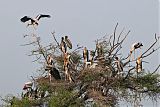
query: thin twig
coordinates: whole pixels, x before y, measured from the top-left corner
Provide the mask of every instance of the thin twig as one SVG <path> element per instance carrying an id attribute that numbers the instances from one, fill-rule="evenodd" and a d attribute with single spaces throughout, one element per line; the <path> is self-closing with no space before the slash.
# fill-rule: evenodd
<path id="1" fill-rule="evenodd" d="M 118 23 L 117 23 L 114 30 L 113 43 L 113 47 L 115 43 L 116 34 L 116 30 L 118 26 Z"/>
<path id="2" fill-rule="evenodd" d="M 157 39 L 156 34 L 155 33 L 155 42 L 143 53 L 142 54 L 142 58 L 151 48 L 158 42 L 159 38 Z"/>
<path id="3" fill-rule="evenodd" d="M 52 35 L 58 46 L 59 48 L 60 46 L 58 42 L 57 39 L 56 39 L 54 34 L 56 33 L 54 32 L 52 32 Z"/>

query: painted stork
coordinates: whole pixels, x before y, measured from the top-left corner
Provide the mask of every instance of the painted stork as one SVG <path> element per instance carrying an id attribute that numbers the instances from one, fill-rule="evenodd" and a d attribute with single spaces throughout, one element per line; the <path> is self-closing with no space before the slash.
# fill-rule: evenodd
<path id="1" fill-rule="evenodd" d="M 140 42 L 135 42 L 137 43 L 133 43 L 130 50 L 130 56 L 131 58 L 132 53 L 134 52 L 135 55 L 135 50 L 142 47 L 144 45 Z M 132 59 L 133 59 L 133 58 L 132 57 Z M 129 59 L 130 59 L 130 58 L 129 58 Z"/>
<path id="2" fill-rule="evenodd" d="M 23 90 L 29 89 L 32 88 L 33 82 L 26 82 L 23 88 Z"/>
<path id="3" fill-rule="evenodd" d="M 118 57 L 115 57 L 115 62 L 117 66 L 118 73 L 121 73 L 123 70 L 123 64 L 119 59 Z"/>
<path id="4" fill-rule="evenodd" d="M 142 60 L 141 56 L 139 56 L 136 61 L 136 69 L 138 73 L 142 71 Z"/>
<path id="5" fill-rule="evenodd" d="M 83 57 L 85 62 L 89 61 L 89 53 L 86 47 L 84 47 L 83 53 Z"/>
<path id="6" fill-rule="evenodd" d="M 65 36 L 65 43 L 67 44 L 67 48 L 68 46 L 71 50 L 72 48 L 72 43 L 68 37 L 69 36 Z"/>
<path id="7" fill-rule="evenodd" d="M 44 17 L 50 18 L 52 16 L 48 15 L 40 14 L 35 17 L 37 18 L 32 18 L 28 16 L 25 16 L 20 19 L 22 23 L 23 21 L 24 23 L 29 21 L 31 22 L 27 24 L 29 25 L 26 26 L 33 25 L 33 28 L 36 24 L 38 27 L 39 23 L 39 20 L 42 18 L 46 18 Z"/>
<path id="8" fill-rule="evenodd" d="M 98 57 L 103 55 L 103 49 L 102 45 L 97 42 L 96 47 Z"/>
<path id="9" fill-rule="evenodd" d="M 93 62 L 95 54 L 95 52 L 96 51 L 92 50 L 90 52 L 90 58 L 91 64 Z"/>
<path id="10" fill-rule="evenodd" d="M 69 80 L 71 83 L 73 80 L 71 77 L 69 69 L 70 59 L 71 61 L 70 57 L 71 59 L 71 56 L 67 51 L 64 55 L 64 66 L 65 76 L 65 80 Z"/>
<path id="11" fill-rule="evenodd" d="M 50 53 L 47 58 L 47 61 L 48 65 L 53 65 L 53 58 Z"/>
<path id="12" fill-rule="evenodd" d="M 64 40 L 64 37 L 61 38 L 60 48 L 63 53 L 66 53 L 67 51 L 67 46 Z"/>

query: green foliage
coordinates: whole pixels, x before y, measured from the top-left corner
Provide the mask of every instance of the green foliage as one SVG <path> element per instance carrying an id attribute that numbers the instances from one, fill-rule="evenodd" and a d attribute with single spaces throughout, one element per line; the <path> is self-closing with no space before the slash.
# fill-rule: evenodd
<path id="1" fill-rule="evenodd" d="M 160 93 L 160 86 L 157 84 L 160 82 L 159 77 L 160 79 L 160 74 L 155 73 L 157 74 L 155 74 L 149 73 L 147 74 L 146 74 L 143 76 L 138 77 L 136 80 L 137 84 L 139 84 L 140 87 L 144 87 L 148 90 L 146 91 L 152 91 L 158 93 Z"/>
<path id="2" fill-rule="evenodd" d="M 55 89 L 57 90 L 52 94 L 50 99 L 49 102 L 49 107 L 74 107 L 79 106 L 79 107 L 83 105 L 80 103 L 80 99 L 74 99 L 74 97 L 76 94 L 69 90 L 67 90 L 63 88 L 57 88 L 59 89 Z"/>
<path id="3" fill-rule="evenodd" d="M 85 83 L 89 83 L 96 80 L 100 78 L 101 75 L 102 77 L 103 73 L 94 71 L 96 69 L 89 69 L 85 71 L 84 70 L 81 76 L 83 78 L 81 78 L 84 83 L 87 82 Z"/>

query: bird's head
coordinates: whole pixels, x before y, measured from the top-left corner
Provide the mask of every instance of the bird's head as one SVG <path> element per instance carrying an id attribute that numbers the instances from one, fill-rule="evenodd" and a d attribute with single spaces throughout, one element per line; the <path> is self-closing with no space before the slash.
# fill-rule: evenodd
<path id="1" fill-rule="evenodd" d="M 61 37 L 62 42 L 64 39 L 64 37 Z"/>
<path id="2" fill-rule="evenodd" d="M 85 48 L 84 46 L 84 50 L 87 50 L 86 46 Z"/>
<path id="3" fill-rule="evenodd" d="M 119 58 L 117 57 L 114 58 L 117 60 L 119 60 Z"/>
<path id="4" fill-rule="evenodd" d="M 69 36 L 65 36 L 65 39 L 69 38 L 67 37 Z"/>

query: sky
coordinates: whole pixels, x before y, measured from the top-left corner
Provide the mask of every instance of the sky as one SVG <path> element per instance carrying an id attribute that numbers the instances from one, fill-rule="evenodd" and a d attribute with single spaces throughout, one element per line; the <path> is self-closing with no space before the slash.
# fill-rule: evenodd
<path id="1" fill-rule="evenodd" d="M 0 74 L 0 95 L 3 96 L 10 93 L 16 95 L 20 94 L 24 83 L 29 80 L 30 76 L 34 74 L 38 68 L 39 64 L 32 62 L 33 58 L 26 55 L 33 47 L 25 47 L 19 46 L 27 42 L 23 37 L 24 34 L 31 34 L 32 32 L 31 28 L 26 28 L 25 24 L 20 22 L 20 18 L 26 15 L 33 17 L 39 14 L 50 14 L 52 18 L 48 19 L 41 20 L 40 24 L 35 32 L 40 36 L 44 44 L 52 41 L 53 39 L 51 35 L 51 32 L 55 31 L 57 39 L 60 41 L 61 36 L 68 35 L 75 46 L 78 43 L 89 48 L 93 48 L 94 40 L 102 37 L 106 34 L 108 35 L 113 33 L 114 28 L 117 22 L 119 23 L 118 32 L 120 32 L 125 26 L 125 31 L 132 30 L 128 37 L 123 46 L 124 48 L 123 52 L 129 51 L 130 45 L 136 41 L 141 41 L 144 45 L 143 51 L 154 41 L 154 35 L 155 33 L 159 34 L 158 20 L 159 16 L 159 7 L 158 0 L 93 0 L 40 0 L 29 0 L 25 1 L 21 0 L 1 0 L 0 7 L 1 18 L 0 23 L 0 34 L 1 38 L 0 41 Z M 159 62 L 159 56 L 157 51 L 156 53 L 145 60 L 152 62 L 145 65 L 147 70 L 154 69 Z"/>

